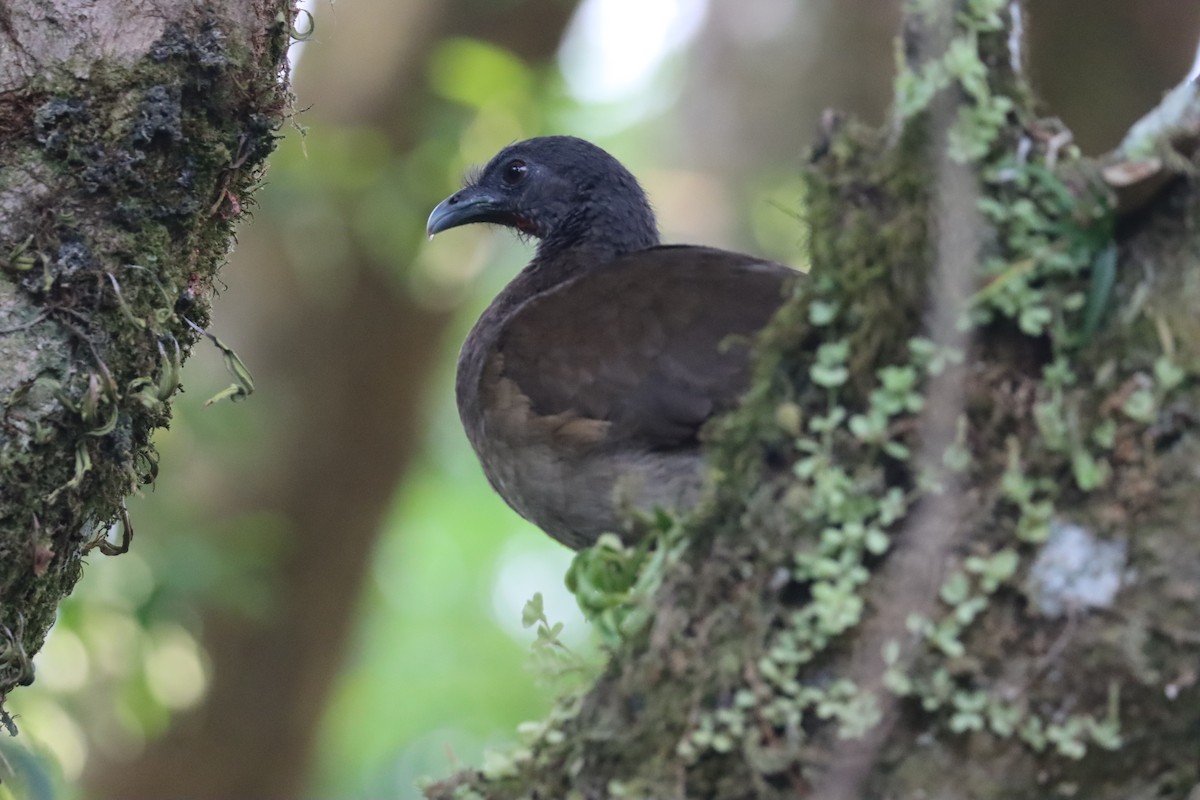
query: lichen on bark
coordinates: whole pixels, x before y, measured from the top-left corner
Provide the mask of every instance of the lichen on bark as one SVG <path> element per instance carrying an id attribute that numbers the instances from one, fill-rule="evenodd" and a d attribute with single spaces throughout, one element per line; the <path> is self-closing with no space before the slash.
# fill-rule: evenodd
<path id="1" fill-rule="evenodd" d="M 0 35 L 7 50 L 0 69 L 0 303 L 0 702 L 13 687 L 32 681 L 31 659 L 41 645 L 59 602 L 80 578 L 84 557 L 98 545 L 111 552 L 115 545 L 102 541 L 116 522 L 129 535 L 123 499 L 157 474 L 152 432 L 168 424 L 180 366 L 205 325 L 236 222 L 252 203 L 252 194 L 289 109 L 286 58 L 294 12 L 288 0 L 228 4 L 168 3 L 151 16 L 114 1 L 88 10 L 99 14 L 109 38 L 88 39 L 85 31 L 74 31 L 77 47 L 38 49 L 30 44 L 52 34 L 58 15 L 36 15 L 19 3 L 0 12 Z"/>

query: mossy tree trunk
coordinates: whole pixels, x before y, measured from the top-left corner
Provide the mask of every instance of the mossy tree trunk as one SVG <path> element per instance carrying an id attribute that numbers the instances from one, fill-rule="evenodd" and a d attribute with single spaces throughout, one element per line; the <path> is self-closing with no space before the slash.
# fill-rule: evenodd
<path id="1" fill-rule="evenodd" d="M 578 558 L 571 577 L 596 624 L 614 640 L 611 662 L 594 688 L 562 705 L 515 751 L 429 788 L 432 798 L 926 798 L 1194 798 L 1200 790 L 1200 491 L 1200 186 L 1189 176 L 1200 131 L 1200 90 L 1187 81 L 1105 160 L 1082 159 L 1061 124 L 1038 117 L 1021 71 L 1022 9 L 1006 0 L 913 1 L 906 11 L 892 120 L 879 132 L 829 116 L 805 174 L 805 220 L 812 274 L 763 337 L 756 383 L 742 408 L 710 430 L 718 483 L 711 503 L 660 536 L 654 552 L 606 543 Z"/>
<path id="2" fill-rule="evenodd" d="M 130 534 L 123 499 L 157 472 L 151 432 L 168 423 L 180 365 L 206 326 L 216 274 L 289 108 L 285 58 L 295 13 L 290 0 L 164 0 L 153 7 L 129 0 L 8 0 L 0 5 L 0 702 L 13 687 L 32 681 L 31 659 L 41 645 L 59 602 L 80 578 L 83 557 L 94 549 L 113 553 Z M 236 369 L 235 395 L 251 389 L 248 376 Z M 115 522 L 125 523 L 114 541 L 105 540 Z"/>

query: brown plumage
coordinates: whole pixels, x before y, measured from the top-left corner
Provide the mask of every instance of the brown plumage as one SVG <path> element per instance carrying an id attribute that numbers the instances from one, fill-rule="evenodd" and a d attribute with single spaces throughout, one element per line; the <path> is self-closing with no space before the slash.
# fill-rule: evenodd
<path id="1" fill-rule="evenodd" d="M 783 301 L 784 285 L 797 274 L 785 266 L 703 246 L 659 246 L 654 216 L 637 181 L 614 158 L 588 142 L 570 137 L 547 137 L 520 142 L 501 151 L 468 186 L 439 205 L 429 217 L 429 234 L 476 221 L 507 225 L 541 240 L 535 258 L 495 299 L 469 334 L 459 359 L 456 388 L 460 417 L 490 483 L 512 508 L 573 549 L 589 545 L 603 532 L 625 533 L 623 508 L 683 510 L 695 504 L 705 480 L 699 433 L 706 420 L 731 407 L 748 385 L 748 343 Z"/>

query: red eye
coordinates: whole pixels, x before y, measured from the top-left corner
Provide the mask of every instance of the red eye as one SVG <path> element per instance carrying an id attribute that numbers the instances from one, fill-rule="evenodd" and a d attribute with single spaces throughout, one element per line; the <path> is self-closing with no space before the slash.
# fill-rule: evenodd
<path id="1" fill-rule="evenodd" d="M 520 160 L 514 160 L 505 165 L 502 175 L 502 180 L 509 185 L 516 185 L 524 179 L 528 171 L 528 168 L 525 162 Z"/>

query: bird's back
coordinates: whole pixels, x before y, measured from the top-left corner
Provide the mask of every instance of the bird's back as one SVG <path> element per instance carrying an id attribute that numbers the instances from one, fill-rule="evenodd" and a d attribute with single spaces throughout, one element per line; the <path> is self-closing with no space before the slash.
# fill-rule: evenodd
<path id="1" fill-rule="evenodd" d="M 461 418 L 490 482 L 514 509 L 572 548 L 591 543 L 603 531 L 621 532 L 623 504 L 646 510 L 686 508 L 694 503 L 704 480 L 698 433 L 708 418 L 731 407 L 748 386 L 748 339 L 762 328 L 783 300 L 784 286 L 796 273 L 784 266 L 725 251 L 694 246 L 660 246 L 632 252 L 603 265 L 532 264 L 498 296 L 470 333 L 460 359 L 456 387 Z"/>

